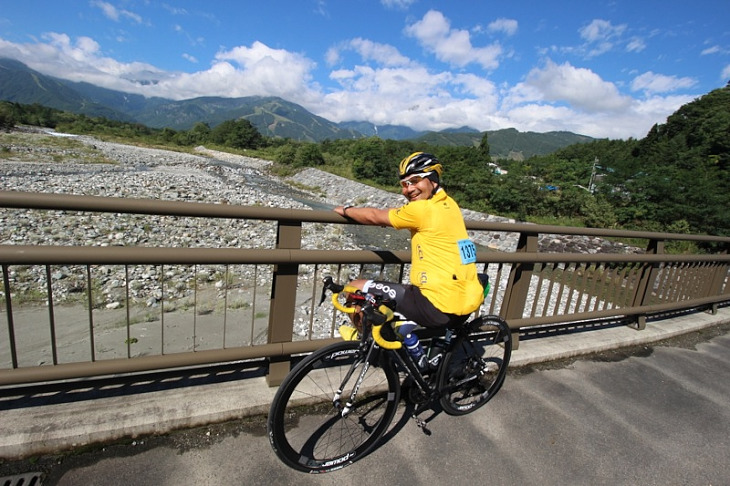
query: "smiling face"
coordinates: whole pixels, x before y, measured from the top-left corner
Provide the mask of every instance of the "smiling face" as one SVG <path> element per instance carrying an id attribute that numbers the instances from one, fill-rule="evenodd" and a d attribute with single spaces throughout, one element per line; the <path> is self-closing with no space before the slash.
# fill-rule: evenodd
<path id="1" fill-rule="evenodd" d="M 424 175 L 426 174 L 416 174 L 405 179 L 400 182 L 403 194 L 409 202 L 419 200 L 425 200 L 431 198 L 438 185 Z"/>

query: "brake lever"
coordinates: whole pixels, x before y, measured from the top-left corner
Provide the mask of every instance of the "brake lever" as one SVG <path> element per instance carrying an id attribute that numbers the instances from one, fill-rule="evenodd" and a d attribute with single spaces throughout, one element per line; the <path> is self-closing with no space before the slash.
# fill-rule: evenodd
<path id="1" fill-rule="evenodd" d="M 322 289 L 321 298 L 319 304 L 320 306 L 325 301 L 326 297 L 326 291 L 327 289 L 326 284 Z"/>
<path id="2" fill-rule="evenodd" d="M 322 291 L 321 298 L 319 305 L 323 303 L 326 298 L 326 291 L 329 290 L 334 293 L 340 293 L 344 289 L 344 285 L 336 284 L 330 276 L 328 276 L 323 278 L 323 287 Z"/>

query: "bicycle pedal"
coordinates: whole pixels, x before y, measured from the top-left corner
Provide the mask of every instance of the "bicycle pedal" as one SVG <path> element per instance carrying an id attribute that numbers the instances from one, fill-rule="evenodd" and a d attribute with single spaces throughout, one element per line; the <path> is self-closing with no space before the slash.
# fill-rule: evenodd
<path id="1" fill-rule="evenodd" d="M 413 419 L 414 419 L 417 425 L 423 432 L 425 434 L 428 436 L 432 435 L 432 432 L 428 428 L 426 422 L 418 417 L 414 415 L 413 414 Z"/>

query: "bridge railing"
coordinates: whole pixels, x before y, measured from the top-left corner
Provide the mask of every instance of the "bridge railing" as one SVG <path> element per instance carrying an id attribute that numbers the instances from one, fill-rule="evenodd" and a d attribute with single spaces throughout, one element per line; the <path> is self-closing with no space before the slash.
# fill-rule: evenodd
<path id="1" fill-rule="evenodd" d="M 61 221 L 70 214 L 107 213 L 272 222 L 272 248 L 42 245 L 0 244 L 0 262 L 3 278 L 0 325 L 0 385 L 15 384 L 182 367 L 261 358 L 269 359 L 269 383 L 276 384 L 286 375 L 292 355 L 307 353 L 338 338 L 337 330 L 339 319 L 329 305 L 318 306 L 322 276 L 330 274 L 342 281 L 359 276 L 405 280 L 411 265 L 409 251 L 323 250 L 301 248 L 304 224 L 334 225 L 353 224 L 331 211 L 294 210 L 215 204 L 0 191 L 0 205 L 12 219 L 11 210 L 51 211 Z M 570 228 L 543 225 L 466 221 L 470 233 L 518 234 L 514 252 L 481 250 L 477 254 L 479 268 L 490 275 L 493 291 L 479 312 L 503 315 L 515 331 L 553 324 L 580 322 L 617 317 L 626 318 L 640 331 L 645 325 L 647 315 L 681 309 L 711 309 L 730 298 L 727 246 L 730 238 L 629 231 Z M 620 254 L 546 253 L 538 251 L 539 237 L 558 234 L 608 238 L 627 238 L 646 241 L 646 251 Z M 718 254 L 664 254 L 665 242 L 675 240 L 712 242 L 723 248 Z"/>

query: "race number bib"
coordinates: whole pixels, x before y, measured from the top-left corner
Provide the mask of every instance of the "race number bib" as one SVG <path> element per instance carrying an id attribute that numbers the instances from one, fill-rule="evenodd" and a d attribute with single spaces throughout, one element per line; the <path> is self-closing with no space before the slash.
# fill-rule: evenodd
<path id="1" fill-rule="evenodd" d="M 469 239 L 464 239 L 458 241 L 459 250 L 462 264 L 468 264 L 476 262 L 476 247 L 474 243 Z"/>

